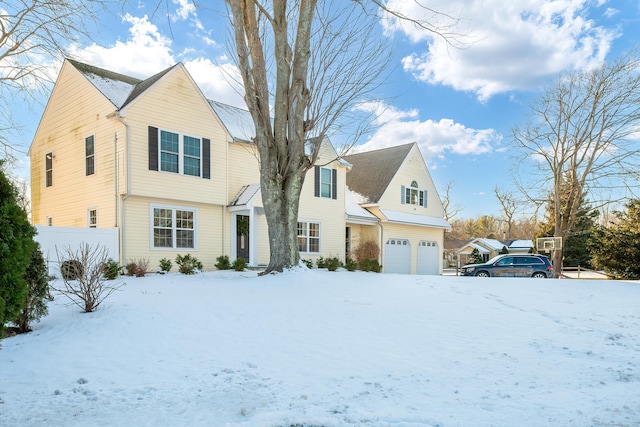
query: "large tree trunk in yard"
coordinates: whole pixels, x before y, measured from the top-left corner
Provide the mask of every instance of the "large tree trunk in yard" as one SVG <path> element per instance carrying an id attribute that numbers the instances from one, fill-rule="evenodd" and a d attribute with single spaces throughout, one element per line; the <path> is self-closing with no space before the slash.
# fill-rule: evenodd
<path id="1" fill-rule="evenodd" d="M 299 261 L 297 234 L 298 213 L 300 192 L 304 181 L 305 172 L 293 173 L 281 179 L 281 174 L 270 173 L 268 165 L 261 168 L 261 180 L 262 196 L 268 228 L 270 251 L 270 262 L 263 274 L 274 272 L 281 272 L 285 269 L 296 266 Z"/>

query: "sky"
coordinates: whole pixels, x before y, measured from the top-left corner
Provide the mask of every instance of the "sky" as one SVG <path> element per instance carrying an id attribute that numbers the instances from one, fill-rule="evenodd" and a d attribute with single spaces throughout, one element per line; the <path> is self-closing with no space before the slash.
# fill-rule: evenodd
<path id="1" fill-rule="evenodd" d="M 214 271 L 187 276 L 175 273 L 119 278 L 116 283 L 126 283 L 91 313 L 84 313 L 58 292 L 48 304 L 50 314 L 33 325 L 33 332 L 5 339 L 0 344 L 0 425 L 28 427 L 146 426 L 238 427 L 315 426 L 338 427 L 502 427 L 525 426 L 548 427 L 621 426 L 638 427 L 640 418 L 640 318 L 638 314 L 639 282 L 629 281 L 400 275 L 314 269 L 257 277 L 257 272 Z M 52 286 L 63 286 L 59 279 Z"/>
<path id="2" fill-rule="evenodd" d="M 482 215 L 501 215 L 494 189 L 515 190 L 513 173 L 524 167 L 510 147 L 511 128 L 527 121 L 529 105 L 544 86 L 564 72 L 589 69 L 620 56 L 639 42 L 640 3 L 635 0 L 469 0 L 432 0 L 429 7 L 457 20 L 453 31 L 464 35 L 456 46 L 448 45 L 432 33 L 405 23 L 384 22 L 380 24 L 380 34 L 391 39 L 395 47 L 389 77 L 379 90 L 378 99 L 367 108 L 377 113 L 374 130 L 355 149 L 368 150 L 417 141 L 441 197 L 446 186 L 451 183 L 449 196 L 458 218 L 476 218 Z M 135 77 L 146 78 L 178 62 L 182 62 L 208 98 L 245 108 L 240 92 L 228 82 L 235 69 L 227 45 L 229 27 L 224 3 L 220 0 L 210 2 L 209 9 L 194 9 L 188 0 L 168 0 L 160 3 L 140 0 L 104 13 L 92 41 L 68 46 L 75 59 Z M 22 125 L 20 140 L 25 141 L 25 151 L 33 137 L 46 101 L 45 96 L 18 119 Z M 415 1 L 389 0 L 389 6 L 408 16 L 428 19 L 441 25 L 452 24 L 444 15 L 431 15 Z M 523 206 L 518 215 L 525 216 L 532 212 Z M 21 169 L 27 172 L 27 160 L 23 160 Z"/>

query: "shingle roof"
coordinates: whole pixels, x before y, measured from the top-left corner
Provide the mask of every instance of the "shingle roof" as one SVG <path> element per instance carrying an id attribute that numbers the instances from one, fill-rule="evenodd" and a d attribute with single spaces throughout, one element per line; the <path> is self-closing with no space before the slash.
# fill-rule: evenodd
<path id="1" fill-rule="evenodd" d="M 344 159 L 353 165 L 346 178 L 347 185 L 351 190 L 365 197 L 368 203 L 377 203 L 380 199 L 415 143 L 411 143 L 403 145 L 345 156 Z M 373 175 L 376 179 L 371 179 Z"/>
<path id="2" fill-rule="evenodd" d="M 162 77 L 178 65 L 178 63 L 144 80 L 139 79 L 76 61 L 77 60 L 67 59 L 70 63 L 92 83 L 97 89 L 119 109 L 123 107 L 132 101 Z"/>

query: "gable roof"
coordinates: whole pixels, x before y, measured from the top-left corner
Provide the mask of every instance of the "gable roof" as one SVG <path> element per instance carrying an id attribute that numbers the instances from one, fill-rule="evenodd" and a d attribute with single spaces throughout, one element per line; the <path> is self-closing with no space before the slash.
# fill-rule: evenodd
<path id="1" fill-rule="evenodd" d="M 347 186 L 353 191 L 363 196 L 368 203 L 378 203 L 393 178 L 411 150 L 416 143 L 407 144 L 345 156 L 344 159 L 352 165 L 352 168 L 347 175 Z M 371 174 L 373 170 L 377 179 L 371 179 Z"/>
<path id="2" fill-rule="evenodd" d="M 127 105 L 170 71 L 181 64 L 176 64 L 144 80 L 139 79 L 76 61 L 71 59 L 66 60 L 72 65 L 108 99 L 119 109 Z"/>
<path id="3" fill-rule="evenodd" d="M 227 131 L 228 134 L 232 140 L 237 140 L 249 142 L 252 142 L 255 135 L 255 128 L 253 120 L 249 111 L 247 110 L 236 107 L 212 100 L 208 100 L 211 107 Z"/>

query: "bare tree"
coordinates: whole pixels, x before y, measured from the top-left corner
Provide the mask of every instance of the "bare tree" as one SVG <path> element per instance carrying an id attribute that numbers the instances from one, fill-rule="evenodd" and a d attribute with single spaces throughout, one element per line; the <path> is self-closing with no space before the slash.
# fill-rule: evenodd
<path id="1" fill-rule="evenodd" d="M 57 253 L 59 265 L 60 263 L 63 287 L 52 285 L 52 289 L 66 296 L 76 305 L 86 312 L 92 312 L 97 309 L 106 298 L 123 286 L 124 282 L 107 282 L 104 272 L 105 265 L 109 259 L 109 254 L 106 247 L 99 245 L 92 246 L 86 243 L 81 243 L 78 249 L 74 250 L 68 247 Z"/>
<path id="2" fill-rule="evenodd" d="M 24 100 L 33 99 L 33 94 L 43 90 L 46 82 L 51 82 L 55 73 L 52 71 L 51 64 L 65 56 L 66 45 L 83 37 L 87 37 L 95 31 L 95 8 L 106 2 L 102 0 L 13 0 L 0 2 L 0 142 L 6 157 L 10 157 L 18 147 L 11 143 L 7 133 L 15 129 L 16 125 L 11 114 L 11 104 L 17 98 Z"/>
<path id="3" fill-rule="evenodd" d="M 462 209 L 460 206 L 452 203 L 450 193 L 454 186 L 454 182 L 449 180 L 446 184 L 442 193 L 441 200 L 444 209 L 445 215 L 444 217 L 448 222 L 454 218 Z"/>
<path id="4" fill-rule="evenodd" d="M 514 218 L 515 213 L 517 212 L 520 205 L 520 203 L 516 198 L 513 192 L 500 189 L 497 185 L 494 189 L 495 195 L 499 202 L 503 212 L 507 226 L 507 238 L 510 239 L 512 238 L 512 230 Z"/>
<path id="5" fill-rule="evenodd" d="M 540 188 L 542 193 L 550 191 L 553 199 L 555 216 L 555 236 L 565 239 L 574 225 L 582 197 L 586 194 L 592 197 L 597 189 L 618 187 L 630 189 L 630 183 L 636 183 L 640 173 L 637 137 L 640 126 L 640 60 L 633 52 L 610 64 L 605 64 L 595 70 L 571 73 L 560 77 L 556 83 L 547 87 L 542 95 L 531 107 L 531 120 L 525 126 L 513 128 L 513 143 L 524 158 L 531 158 L 541 173 L 539 181 L 529 184 L 526 188 Z M 554 264 L 556 271 L 561 271 L 562 251 L 554 251 Z M 595 207 L 608 201 L 591 200 Z"/>
<path id="6" fill-rule="evenodd" d="M 259 156 L 261 192 L 268 226 L 270 249 L 270 262 L 264 273 L 279 271 L 299 263 L 297 233 L 299 198 L 306 173 L 315 163 L 322 140 L 333 130 L 338 129 L 356 105 L 367 100 L 383 79 L 389 56 L 377 27 L 380 8 L 385 8 L 385 2 L 363 1 L 271 0 L 226 0 L 233 29 L 233 47 L 245 92 L 245 100 L 255 126 L 255 142 Z M 437 32 L 437 28 L 425 22 L 414 21 L 430 31 Z M 401 14 L 388 10 L 393 19 L 406 19 Z"/>

